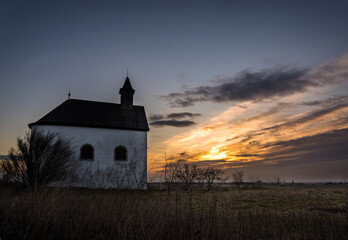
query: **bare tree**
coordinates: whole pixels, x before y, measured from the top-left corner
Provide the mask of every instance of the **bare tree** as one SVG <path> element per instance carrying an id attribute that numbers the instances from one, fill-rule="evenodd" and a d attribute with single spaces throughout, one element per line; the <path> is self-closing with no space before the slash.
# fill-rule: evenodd
<path id="1" fill-rule="evenodd" d="M 7 175 L 10 180 L 31 185 L 33 189 L 39 186 L 48 184 L 53 182 L 65 180 L 69 175 L 73 174 L 72 169 L 72 163 L 71 158 L 73 153 L 70 147 L 70 141 L 61 138 L 55 133 L 48 133 L 46 134 L 40 131 L 34 131 L 27 132 L 23 138 L 17 138 L 17 148 L 16 150 L 12 148 L 9 152 L 10 161 L 7 162 L 5 168 L 5 175 Z"/>
<path id="2" fill-rule="evenodd" d="M 240 186 L 244 181 L 244 171 L 238 171 L 236 170 L 232 175 L 233 178 L 235 183 L 236 183 L 239 188 Z"/>
<path id="3" fill-rule="evenodd" d="M 187 190 L 189 190 L 190 189 L 193 182 L 198 179 L 199 175 L 200 175 L 200 171 L 195 164 L 186 164 L 186 163 L 181 166 L 180 165 L 177 169 L 176 175 L 178 180 L 184 185 L 184 189 Z"/>
<path id="4" fill-rule="evenodd" d="M 166 153 L 164 156 L 165 163 L 163 171 L 164 178 L 164 182 L 167 187 L 167 192 L 170 193 L 168 192 L 172 189 L 173 185 L 177 179 L 177 172 L 179 165 L 180 161 L 185 154 L 186 153 L 180 153 L 179 155 L 179 159 L 175 160 L 173 157 L 168 159 Z"/>
<path id="5" fill-rule="evenodd" d="M 19 154 L 18 156 L 17 153 L 14 148 L 11 148 L 8 154 L 9 155 L 9 159 L 1 162 L 1 166 L 3 177 L 4 180 L 8 182 L 14 183 L 18 183 L 23 184 L 27 183 L 26 166 L 24 161 Z"/>
<path id="6" fill-rule="evenodd" d="M 216 168 L 212 167 L 208 167 L 206 168 L 201 170 L 199 174 L 200 175 L 199 178 L 206 182 L 208 187 L 208 191 L 210 190 L 212 185 L 215 180 L 221 180 L 221 176 L 224 172 L 223 170 Z"/>
<path id="7" fill-rule="evenodd" d="M 127 172 L 131 174 L 131 176 L 129 176 L 132 181 L 136 186 L 137 189 L 143 189 L 147 187 L 147 165 L 143 162 L 141 162 L 137 155 L 137 150 L 135 147 L 133 150 L 133 154 L 131 155 L 130 162 L 128 166 Z"/>

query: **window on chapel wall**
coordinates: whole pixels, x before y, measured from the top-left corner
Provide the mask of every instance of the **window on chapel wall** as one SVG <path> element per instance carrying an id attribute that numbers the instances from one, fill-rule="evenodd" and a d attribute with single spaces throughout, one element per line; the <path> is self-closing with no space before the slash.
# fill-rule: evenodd
<path id="1" fill-rule="evenodd" d="M 127 161 L 127 149 L 123 146 L 118 146 L 115 148 L 114 155 L 114 159 L 117 161 Z"/>
<path id="2" fill-rule="evenodd" d="M 86 144 L 82 146 L 80 150 L 80 159 L 83 160 L 93 160 L 94 158 L 94 149 L 91 144 Z"/>

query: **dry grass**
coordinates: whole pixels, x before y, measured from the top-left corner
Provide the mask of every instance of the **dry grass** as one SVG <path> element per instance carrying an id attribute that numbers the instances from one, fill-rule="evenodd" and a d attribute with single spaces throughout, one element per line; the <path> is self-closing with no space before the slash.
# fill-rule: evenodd
<path id="1" fill-rule="evenodd" d="M 216 190 L 209 192 L 195 190 L 191 192 L 173 191 L 168 195 L 166 191 L 155 190 L 141 191 L 96 190 L 86 189 L 54 188 L 46 189 L 35 192 L 25 191 L 11 187 L 0 187 L 0 234 L 1 240 L 6 239 L 347 239 L 348 233 L 348 194 L 344 186 L 281 187 L 274 186 L 257 189 L 239 189 Z"/>

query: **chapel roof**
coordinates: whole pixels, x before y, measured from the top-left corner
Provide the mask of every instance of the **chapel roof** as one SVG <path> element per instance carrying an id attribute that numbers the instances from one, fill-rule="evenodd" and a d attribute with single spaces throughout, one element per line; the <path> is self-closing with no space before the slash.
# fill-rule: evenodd
<path id="1" fill-rule="evenodd" d="M 68 99 L 36 122 L 28 124 L 29 128 L 36 125 L 59 125 L 68 126 L 91 127 L 97 128 L 120 129 L 128 130 L 149 131 L 147 120 L 144 108 L 143 106 L 133 106 L 132 109 L 126 109 L 122 108 L 121 104 L 116 104 L 112 103 L 91 101 L 75 99 Z"/>

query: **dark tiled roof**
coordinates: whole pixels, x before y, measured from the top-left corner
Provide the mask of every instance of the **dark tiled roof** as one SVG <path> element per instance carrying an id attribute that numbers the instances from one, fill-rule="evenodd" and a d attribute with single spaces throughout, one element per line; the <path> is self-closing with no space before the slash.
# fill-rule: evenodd
<path id="1" fill-rule="evenodd" d="M 90 101 L 74 99 L 69 99 L 64 102 L 46 115 L 36 122 L 29 124 L 30 128 L 36 125 L 60 125 L 71 126 L 92 127 L 101 128 L 122 129 L 144 131 L 149 131 L 147 120 L 144 108 L 143 106 L 133 106 L 133 109 L 123 109 L 120 104 Z"/>

